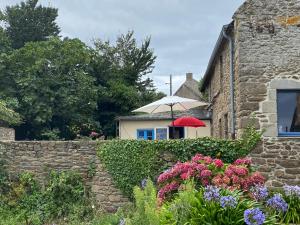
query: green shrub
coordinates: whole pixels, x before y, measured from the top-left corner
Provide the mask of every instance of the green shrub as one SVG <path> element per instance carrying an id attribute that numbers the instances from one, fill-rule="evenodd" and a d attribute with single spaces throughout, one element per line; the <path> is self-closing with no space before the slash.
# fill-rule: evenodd
<path id="1" fill-rule="evenodd" d="M 101 160 L 105 165 L 108 171 L 112 176 L 116 184 L 127 196 L 132 197 L 133 187 L 140 184 L 142 180 L 148 177 L 152 180 L 168 167 L 167 162 L 161 157 L 165 153 L 170 153 L 174 156 L 173 161 L 187 161 L 198 152 L 204 155 L 222 159 L 226 163 L 231 163 L 236 159 L 247 155 L 261 138 L 261 134 L 249 128 L 245 133 L 244 138 L 240 140 L 226 140 L 206 137 L 197 139 L 170 140 L 158 141 L 128 140 L 115 140 L 105 143 L 99 144 L 98 150 L 98 154 Z"/>
<path id="2" fill-rule="evenodd" d="M 221 225 L 244 225 L 244 214 L 245 210 L 255 208 L 262 207 L 259 203 L 247 198 L 240 192 L 236 191 L 220 190 L 220 198 L 209 200 L 204 197 L 205 188 L 201 188 L 197 191 L 192 183 L 188 183 L 182 190 L 175 199 L 170 202 L 165 203 L 162 207 L 160 215 L 162 225 L 173 224 L 183 224 L 196 225 L 200 224 Z M 235 205 L 231 207 L 227 206 L 225 207 L 220 203 L 220 199 L 223 196 L 232 196 L 236 201 Z M 274 216 L 268 215 L 266 213 L 266 219 L 264 224 L 272 225 L 276 224 L 276 220 Z"/>
<path id="3" fill-rule="evenodd" d="M 134 187 L 135 205 L 135 210 L 133 214 L 130 218 L 126 218 L 126 225 L 158 225 L 160 224 L 159 219 L 159 214 L 157 210 L 156 190 L 151 180 L 148 180 L 144 190 L 138 187 Z"/>
<path id="4" fill-rule="evenodd" d="M 283 197 L 285 201 L 286 201 L 288 205 L 288 209 L 286 213 L 284 214 L 282 219 L 281 221 L 286 224 L 292 223 L 293 224 L 300 224 L 300 186 L 289 186 L 285 185 L 284 188 Z"/>
<path id="5" fill-rule="evenodd" d="M 16 224 L 37 225 L 64 220 L 63 223 L 73 221 L 71 220 L 82 221 L 87 221 L 93 219 L 94 210 L 92 206 L 91 201 L 87 194 L 80 175 L 73 172 L 51 172 L 48 183 L 43 189 L 38 183 L 32 174 L 28 173 L 24 173 L 19 176 L 17 180 L 9 183 L 9 189 L 5 194 L 1 195 L 1 204 L 0 219 L 6 222 L 3 224 Z"/>

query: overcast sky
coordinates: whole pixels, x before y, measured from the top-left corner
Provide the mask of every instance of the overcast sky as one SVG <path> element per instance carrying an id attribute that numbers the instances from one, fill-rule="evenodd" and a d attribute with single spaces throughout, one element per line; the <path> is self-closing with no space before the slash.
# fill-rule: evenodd
<path id="1" fill-rule="evenodd" d="M 236 9 L 241 5 L 244 0 L 41 0 L 42 5 L 49 5 L 59 9 L 58 23 L 61 28 L 63 36 L 76 37 L 89 44 L 96 38 L 115 40 L 116 36 L 120 34 L 125 33 L 129 30 L 134 30 L 137 40 L 142 41 L 145 37 L 150 36 L 152 41 L 151 47 L 153 48 L 157 58 L 154 71 L 150 76 L 154 80 L 158 90 L 168 93 L 169 86 L 165 84 L 169 79 L 168 75 L 173 74 L 174 92 L 185 79 L 185 72 L 193 72 L 196 79 L 199 80 L 204 73 L 210 56 L 221 29 L 223 25 L 231 22 L 231 18 Z M 0 0 L 0 8 L 2 9 L 7 5 L 15 4 L 21 1 L 17 0 Z"/>

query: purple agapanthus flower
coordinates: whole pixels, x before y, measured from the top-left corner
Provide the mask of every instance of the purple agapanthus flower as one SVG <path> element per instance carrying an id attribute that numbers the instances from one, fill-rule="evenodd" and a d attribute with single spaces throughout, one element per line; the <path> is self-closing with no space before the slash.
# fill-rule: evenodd
<path id="1" fill-rule="evenodd" d="M 220 205 L 224 208 L 235 208 L 237 204 L 237 201 L 235 197 L 231 196 L 224 196 L 220 198 Z"/>
<path id="2" fill-rule="evenodd" d="M 251 193 L 254 198 L 254 199 L 258 201 L 263 200 L 268 197 L 268 190 L 265 186 L 259 185 L 257 185 L 252 188 L 251 189 Z"/>
<path id="3" fill-rule="evenodd" d="M 207 201 L 218 201 L 220 197 L 220 193 L 219 192 L 220 189 L 214 186 L 207 186 L 206 188 L 205 186 L 204 199 Z"/>
<path id="4" fill-rule="evenodd" d="M 289 196 L 295 196 L 299 198 L 300 198 L 300 186 L 296 185 L 297 186 L 293 186 L 285 185 L 283 188 L 286 195 Z"/>
<path id="5" fill-rule="evenodd" d="M 267 206 L 279 212 L 282 211 L 282 212 L 286 212 L 288 208 L 288 204 L 285 201 L 281 196 L 280 194 L 275 194 L 274 196 L 267 201 Z"/>
<path id="6" fill-rule="evenodd" d="M 255 209 L 248 209 L 244 211 L 244 220 L 247 225 L 261 225 L 263 224 L 265 220 L 265 216 L 263 212 L 258 208 L 253 208 Z"/>

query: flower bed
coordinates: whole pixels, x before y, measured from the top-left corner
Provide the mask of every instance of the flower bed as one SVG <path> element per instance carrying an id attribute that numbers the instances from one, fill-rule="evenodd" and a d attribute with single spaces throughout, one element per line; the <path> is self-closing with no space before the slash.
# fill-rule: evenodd
<path id="1" fill-rule="evenodd" d="M 178 162 L 171 168 L 160 175 L 157 182 L 159 189 L 157 194 L 152 182 L 148 179 L 147 185 L 141 188 L 135 187 L 135 198 L 136 202 L 134 212 L 122 221 L 127 225 L 139 224 L 148 225 L 159 225 L 180 224 L 194 225 L 201 224 L 224 225 L 261 225 L 290 224 L 300 224 L 300 186 L 285 186 L 281 192 L 273 192 L 267 189 L 264 185 L 264 179 L 261 174 L 252 170 L 250 159 L 239 159 L 231 164 L 227 164 L 220 160 L 198 154 L 189 161 L 182 163 Z"/>
<path id="2" fill-rule="evenodd" d="M 173 192 L 177 190 L 184 181 L 191 179 L 193 179 L 197 186 L 202 185 L 202 186 L 213 185 L 231 190 L 242 190 L 246 192 L 252 187 L 259 184 L 263 184 L 265 179 L 261 174 L 257 172 L 253 172 L 250 159 L 237 159 L 233 164 L 229 164 L 223 163 L 223 161 L 219 159 L 213 159 L 209 156 L 205 156 L 198 154 L 193 157 L 191 161 L 185 162 L 183 163 L 179 162 L 170 169 L 161 174 L 158 178 L 157 182 L 161 188 L 158 195 L 162 201 L 168 194 Z"/>

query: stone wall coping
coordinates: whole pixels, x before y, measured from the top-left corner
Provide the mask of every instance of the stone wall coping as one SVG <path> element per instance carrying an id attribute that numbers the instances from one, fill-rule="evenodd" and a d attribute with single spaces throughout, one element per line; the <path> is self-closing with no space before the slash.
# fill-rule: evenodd
<path id="1" fill-rule="evenodd" d="M 7 141 L 1 140 L 0 143 L 23 143 L 27 144 L 40 143 L 92 143 L 90 144 L 102 143 L 109 142 L 109 140 L 103 140 L 99 141 L 93 140 L 87 140 L 85 141 L 86 140 L 79 141 L 75 140 L 63 141 L 50 141 L 42 140 L 36 141 L 38 140 L 28 141 L 26 140 L 22 141 L 24 140 L 16 141 L 9 141 L 9 140 Z"/>

